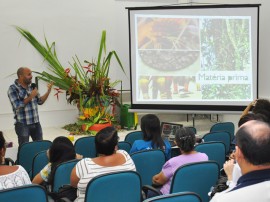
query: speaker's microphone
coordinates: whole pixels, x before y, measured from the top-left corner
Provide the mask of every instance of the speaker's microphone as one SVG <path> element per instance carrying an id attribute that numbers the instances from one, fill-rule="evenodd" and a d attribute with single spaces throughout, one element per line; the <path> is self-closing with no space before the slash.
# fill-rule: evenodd
<path id="1" fill-rule="evenodd" d="M 31 88 L 34 89 L 38 86 L 34 83 L 31 83 Z"/>
<path id="2" fill-rule="evenodd" d="M 35 88 L 37 88 L 37 85 L 35 83 L 31 83 L 31 87 L 33 91 Z M 37 98 L 39 98 L 37 94 L 35 98 L 39 99 Z"/>

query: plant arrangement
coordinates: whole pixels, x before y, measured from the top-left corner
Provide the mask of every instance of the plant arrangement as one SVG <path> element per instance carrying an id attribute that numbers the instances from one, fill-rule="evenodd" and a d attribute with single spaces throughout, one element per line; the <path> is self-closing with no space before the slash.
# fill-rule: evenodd
<path id="1" fill-rule="evenodd" d="M 73 57 L 69 68 L 64 68 L 58 59 L 55 47 L 56 46 L 55 42 L 49 44 L 45 36 L 45 45 L 39 42 L 29 31 L 17 26 L 16 28 L 22 36 L 28 40 L 32 45 L 43 57 L 45 61 L 49 64 L 48 71 L 34 72 L 38 74 L 38 78 L 46 82 L 53 82 L 56 90 L 55 96 L 58 98 L 59 94 L 65 91 L 67 100 L 70 104 L 76 104 L 80 112 L 80 116 L 78 118 L 77 125 L 82 126 L 83 131 L 86 131 L 95 124 L 102 124 L 106 123 L 111 124 L 115 123 L 115 114 L 114 109 L 115 105 L 120 103 L 116 100 L 120 93 L 113 88 L 121 81 L 117 80 L 111 83 L 109 76 L 109 72 L 112 58 L 115 58 L 121 70 L 125 73 L 121 62 L 116 52 L 114 51 L 106 52 L 106 31 L 102 31 L 98 55 L 96 60 L 89 61 L 85 60 L 82 64 L 77 56 Z"/>

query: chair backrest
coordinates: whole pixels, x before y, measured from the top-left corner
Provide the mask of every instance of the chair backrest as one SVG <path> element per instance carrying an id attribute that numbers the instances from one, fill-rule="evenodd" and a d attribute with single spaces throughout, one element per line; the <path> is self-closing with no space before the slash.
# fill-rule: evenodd
<path id="1" fill-rule="evenodd" d="M 161 150 L 145 150 L 137 152 L 131 154 L 132 161 L 133 160 L 136 167 L 136 171 L 140 174 L 142 182 L 142 185 L 152 185 L 152 177 L 160 172 L 165 162 L 165 155 L 163 151 Z"/>
<path id="2" fill-rule="evenodd" d="M 93 136 L 86 136 L 88 137 L 84 137 L 77 139 L 74 145 L 76 153 L 82 155 L 85 159 L 85 157 L 92 158 L 96 157 L 97 155 L 95 144 L 95 137 Z"/>
<path id="3" fill-rule="evenodd" d="M 49 163 L 49 160 L 47 154 L 47 150 L 43 150 L 45 151 L 42 151 L 36 154 L 34 158 L 33 157 L 32 168 L 32 177 L 30 176 L 32 179 Z"/>
<path id="4" fill-rule="evenodd" d="M 193 192 L 179 192 L 181 193 L 176 193 L 164 195 L 153 197 L 145 200 L 142 202 L 202 202 L 202 201 L 199 195 Z"/>
<path id="5" fill-rule="evenodd" d="M 209 202 L 209 198 L 208 193 L 213 185 L 215 185 L 219 177 L 219 166 L 217 162 L 213 161 L 201 161 L 203 162 L 198 162 L 194 163 L 186 164 L 178 168 L 175 172 L 172 181 L 171 186 L 170 193 L 174 193 L 179 192 L 188 191 L 197 193 L 201 198 L 203 202 Z"/>
<path id="6" fill-rule="evenodd" d="M 79 160 L 75 159 L 70 161 L 64 162 L 62 163 L 57 166 L 53 177 L 52 192 L 58 192 L 59 188 L 64 185 L 69 184 L 70 184 L 70 177 L 72 169 L 73 169 Z"/>
<path id="7" fill-rule="evenodd" d="M 103 202 L 107 201 L 114 202 L 127 202 L 125 201 L 133 202 L 137 202 L 141 201 L 141 181 L 140 177 L 138 173 L 134 171 L 125 171 L 121 172 L 118 172 L 101 175 L 94 178 L 89 182 L 86 189 L 85 198 L 85 202 Z"/>
<path id="8" fill-rule="evenodd" d="M 194 134 L 197 134 L 197 129 L 195 127 L 189 126 L 191 127 L 185 127 L 188 128 L 194 132 Z"/>
<path id="9" fill-rule="evenodd" d="M 32 175 L 31 171 L 32 167 L 32 163 L 35 156 L 35 155 L 41 151 L 47 150 L 51 147 L 52 143 L 51 141 L 45 140 L 40 140 L 42 141 L 37 141 L 25 143 L 19 146 L 18 151 L 16 164 L 20 165 L 25 168 L 25 169 L 29 174 L 30 178 Z"/>
<path id="10" fill-rule="evenodd" d="M 142 140 L 143 138 L 143 132 L 141 131 L 136 131 L 128 133 L 125 137 L 125 140 L 123 141 L 126 141 L 130 143 L 132 146 L 135 140 Z"/>
<path id="11" fill-rule="evenodd" d="M 129 153 L 131 148 L 131 144 L 129 142 L 125 141 L 121 141 L 119 142 L 118 143 L 118 149 L 120 150 L 124 150 L 128 153 Z"/>
<path id="12" fill-rule="evenodd" d="M 29 185 L 19 186 L 19 187 L 2 190 L 0 190 L 0 201 L 3 202 L 47 202 L 48 200 L 48 198 L 45 190 L 42 186 L 38 185 L 31 184 Z"/>
<path id="13" fill-rule="evenodd" d="M 205 134 L 202 138 L 204 142 L 210 142 L 214 141 L 223 142 L 225 145 L 225 150 L 227 155 L 230 151 L 231 138 L 229 133 L 225 131 L 218 131 L 216 132 L 212 132 Z"/>
<path id="14" fill-rule="evenodd" d="M 234 140 L 235 128 L 234 124 L 231 122 L 220 122 L 222 123 L 217 123 L 212 126 L 210 130 L 210 132 L 225 131 L 229 132 L 230 133 L 231 141 L 233 141 Z"/>
<path id="15" fill-rule="evenodd" d="M 220 168 L 223 168 L 223 164 L 225 163 L 226 154 L 225 153 L 225 144 L 222 142 L 204 142 L 206 143 L 202 143 L 195 146 L 195 150 L 198 152 L 205 153 L 208 157 L 209 160 L 212 160 L 218 162 Z"/>

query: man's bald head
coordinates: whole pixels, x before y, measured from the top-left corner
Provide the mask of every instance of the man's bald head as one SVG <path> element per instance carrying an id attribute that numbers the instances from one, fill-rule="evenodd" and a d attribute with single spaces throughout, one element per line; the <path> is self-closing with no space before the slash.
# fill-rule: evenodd
<path id="1" fill-rule="evenodd" d="M 242 125 L 236 134 L 236 143 L 242 152 L 246 160 L 250 163 L 254 165 L 270 165 L 270 127 L 267 123 L 259 121 L 253 120 Z"/>

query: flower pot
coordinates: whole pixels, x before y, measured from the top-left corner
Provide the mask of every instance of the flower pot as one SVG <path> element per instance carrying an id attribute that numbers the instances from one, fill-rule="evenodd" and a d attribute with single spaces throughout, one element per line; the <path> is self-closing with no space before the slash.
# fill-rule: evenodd
<path id="1" fill-rule="evenodd" d="M 111 126 L 113 125 L 109 123 L 105 123 L 103 124 L 94 124 L 93 126 L 89 127 L 88 131 L 89 130 L 92 131 L 96 131 L 97 132 L 107 127 Z"/>

